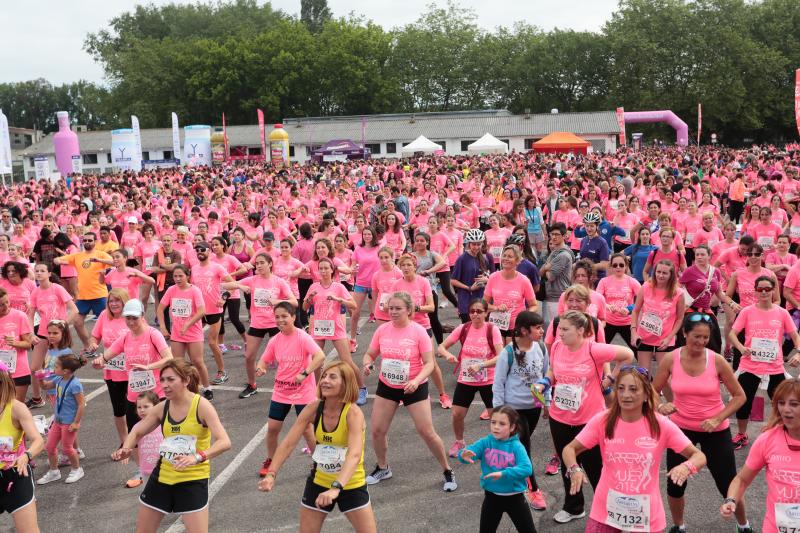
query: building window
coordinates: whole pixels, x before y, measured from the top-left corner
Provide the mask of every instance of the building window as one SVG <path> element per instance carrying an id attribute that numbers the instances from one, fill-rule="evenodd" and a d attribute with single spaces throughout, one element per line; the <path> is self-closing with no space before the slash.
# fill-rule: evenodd
<path id="1" fill-rule="evenodd" d="M 396 143 L 386 143 L 386 153 L 389 154 L 395 154 L 397 151 L 396 147 Z"/>
<path id="2" fill-rule="evenodd" d="M 163 153 L 163 159 L 168 160 L 168 159 L 172 159 L 174 155 L 173 152 L 174 151 L 166 150 Z"/>
<path id="3" fill-rule="evenodd" d="M 432 141 L 436 144 L 440 145 L 442 150 L 444 151 L 448 150 L 447 149 L 446 141 Z"/>
<path id="4" fill-rule="evenodd" d="M 249 147 L 247 151 L 249 156 L 250 155 L 262 155 L 261 148 L 262 147 Z"/>
<path id="5" fill-rule="evenodd" d="M 380 154 L 381 152 L 381 147 L 380 143 L 375 143 L 377 144 L 365 144 L 365 148 L 366 148 L 370 150 L 372 154 Z"/>
<path id="6" fill-rule="evenodd" d="M 150 152 L 148 151 L 143 151 L 142 154 L 142 160 L 150 160 Z"/>
<path id="7" fill-rule="evenodd" d="M 98 158 L 97 154 L 83 154 L 83 164 L 88 165 L 96 165 L 98 162 Z"/>
<path id="8" fill-rule="evenodd" d="M 35 165 L 35 159 L 34 157 L 30 157 L 29 160 L 29 165 L 32 167 L 36 166 Z"/>
<path id="9" fill-rule="evenodd" d="M 112 163 L 112 157 L 111 153 L 109 153 L 106 155 L 107 163 L 110 164 Z"/>
<path id="10" fill-rule="evenodd" d="M 292 145 L 290 145 L 289 148 L 289 157 L 295 157 L 295 147 Z"/>
<path id="11" fill-rule="evenodd" d="M 509 139 L 500 139 L 500 141 L 504 143 L 508 146 L 510 147 L 510 143 Z"/>
<path id="12" fill-rule="evenodd" d="M 468 150 L 468 146 L 476 141 L 477 140 L 462 140 L 461 143 L 461 152 L 467 152 Z"/>
<path id="13" fill-rule="evenodd" d="M 529 150 L 533 149 L 533 144 L 539 139 L 526 139 L 525 138 L 524 143 L 525 150 Z"/>

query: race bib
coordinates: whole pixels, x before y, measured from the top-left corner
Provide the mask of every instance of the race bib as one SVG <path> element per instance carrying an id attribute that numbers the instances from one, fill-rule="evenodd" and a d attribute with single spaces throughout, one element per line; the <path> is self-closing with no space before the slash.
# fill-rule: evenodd
<path id="1" fill-rule="evenodd" d="M 573 413 L 577 412 L 581 405 L 583 388 L 579 385 L 567 384 L 562 384 L 560 383 L 556 385 L 553 400 L 554 405 L 565 411 L 569 411 Z"/>
<path id="2" fill-rule="evenodd" d="M 128 257 L 133 258 L 134 256 L 134 248 L 126 247 L 125 250 L 127 251 L 128 255 Z"/>
<path id="3" fill-rule="evenodd" d="M 196 451 L 196 447 L 197 437 L 192 435 L 176 435 L 164 438 L 159 447 L 159 456 L 174 466 L 179 456 L 190 455 L 195 455 Z"/>
<path id="4" fill-rule="evenodd" d="M 460 373 L 461 381 L 465 383 L 478 383 L 487 381 L 488 377 L 488 372 L 486 368 L 482 368 L 478 372 L 470 374 L 467 369 L 471 366 L 483 363 L 483 359 L 469 358 L 464 358 L 461 362 Z"/>
<path id="5" fill-rule="evenodd" d="M 774 503 L 774 509 L 776 526 L 779 533 L 800 533 L 800 504 L 794 503 Z"/>
<path id="6" fill-rule="evenodd" d="M 663 331 L 663 322 L 660 316 L 652 312 L 645 312 L 641 317 L 639 325 L 645 331 L 656 336 L 661 336 Z"/>
<path id="7" fill-rule="evenodd" d="M 129 387 L 132 392 L 142 392 L 155 389 L 156 385 L 155 375 L 152 370 L 131 370 L 128 375 Z"/>
<path id="8" fill-rule="evenodd" d="M 495 246 L 490 248 L 490 253 L 494 258 L 498 259 L 501 257 L 502 253 L 502 246 Z"/>
<path id="9" fill-rule="evenodd" d="M 6 463 L 6 467 L 12 463 L 17 459 L 18 455 L 14 450 L 14 442 L 12 437 L 8 436 L 0 436 L 0 462 Z"/>
<path id="10" fill-rule="evenodd" d="M 253 306 L 260 308 L 265 308 L 270 307 L 270 303 L 272 298 L 272 291 L 269 289 L 255 289 L 253 293 Z"/>
<path id="11" fill-rule="evenodd" d="M 125 358 L 124 353 L 122 353 L 115 357 L 114 357 L 106 362 L 105 367 L 106 370 L 123 371 L 125 370 Z"/>
<path id="12" fill-rule="evenodd" d="M 687 233 L 684 240 L 686 244 L 692 244 L 692 243 L 694 239 L 694 233 Z"/>
<path id="13" fill-rule="evenodd" d="M 772 248 L 773 246 L 774 241 L 773 237 L 769 236 L 762 236 L 758 238 L 757 243 L 764 248 Z"/>
<path id="14" fill-rule="evenodd" d="M 391 296 L 391 293 L 383 293 L 380 295 L 379 302 L 379 309 L 382 311 L 387 311 L 388 307 L 388 303 Z"/>
<path id="15" fill-rule="evenodd" d="M 800 238 L 800 226 L 790 226 L 790 236 L 793 238 Z"/>
<path id="16" fill-rule="evenodd" d="M 316 468 L 321 471 L 330 474 L 334 474 L 340 472 L 344 464 L 348 448 L 328 445 L 317 444 L 311 458 L 316 464 Z"/>
<path id="17" fill-rule="evenodd" d="M 4 363 L 8 368 L 10 373 L 12 374 L 16 371 L 17 361 L 17 354 L 16 350 L 0 350 L 0 362 Z"/>
<path id="18" fill-rule="evenodd" d="M 489 316 L 489 322 L 493 324 L 501 330 L 505 331 L 509 330 L 510 325 L 511 313 L 510 311 L 501 312 L 499 311 L 493 311 Z"/>
<path id="19" fill-rule="evenodd" d="M 189 318 L 191 315 L 192 301 L 189 299 L 178 298 L 174 298 L 171 302 L 171 312 L 174 317 L 179 318 Z"/>
<path id="20" fill-rule="evenodd" d="M 756 338 L 752 338 L 750 348 L 751 360 L 755 362 L 760 362 L 771 363 L 777 360 L 780 349 L 777 341 L 773 339 Z"/>
<path id="21" fill-rule="evenodd" d="M 153 266 L 155 256 L 153 256 L 145 258 L 144 263 L 145 270 L 151 270 Z"/>
<path id="22" fill-rule="evenodd" d="M 398 386 L 403 386 L 409 381 L 410 373 L 410 361 L 391 359 L 383 359 L 381 366 L 381 375 L 388 384 Z"/>
<path id="23" fill-rule="evenodd" d="M 323 337 L 333 337 L 335 329 L 335 324 L 334 320 L 322 320 L 314 319 L 313 330 L 313 335 Z"/>
<path id="24" fill-rule="evenodd" d="M 606 524 L 623 531 L 650 531 L 650 495 L 626 495 L 609 489 L 606 501 L 607 515 Z"/>

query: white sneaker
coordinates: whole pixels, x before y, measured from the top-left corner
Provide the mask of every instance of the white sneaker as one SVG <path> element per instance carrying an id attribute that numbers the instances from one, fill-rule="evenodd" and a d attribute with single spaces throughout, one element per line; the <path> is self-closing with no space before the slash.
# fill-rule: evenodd
<path id="1" fill-rule="evenodd" d="M 578 514 L 572 514 L 564 510 L 562 510 L 554 515 L 553 519 L 558 523 L 567 523 L 573 520 L 582 518 L 586 516 L 586 512 L 585 511 Z"/>
<path id="2" fill-rule="evenodd" d="M 71 469 L 65 481 L 66 484 L 74 483 L 84 477 L 84 470 L 80 467 L 77 469 Z M 59 477 L 60 479 L 60 472 Z"/>
<path id="3" fill-rule="evenodd" d="M 81 448 L 77 448 L 76 450 L 78 454 L 79 459 L 85 459 L 85 454 Z"/>
<path id="4" fill-rule="evenodd" d="M 55 481 L 60 480 L 62 476 L 60 470 L 48 470 L 46 474 L 37 480 L 37 484 L 42 485 Z"/>

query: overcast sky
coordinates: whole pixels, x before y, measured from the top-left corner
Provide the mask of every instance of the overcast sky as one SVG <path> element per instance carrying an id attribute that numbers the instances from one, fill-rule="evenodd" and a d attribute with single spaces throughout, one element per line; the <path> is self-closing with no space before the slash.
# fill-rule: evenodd
<path id="1" fill-rule="evenodd" d="M 74 3 L 57 0 L 22 1 L 4 0 L 0 15 L 4 46 L 0 47 L 1 82 L 21 81 L 42 77 L 58 84 L 82 79 L 103 82 L 103 71 L 82 48 L 85 36 L 104 27 L 112 17 L 132 8 L 131 0 L 80 0 Z M 598 30 L 610 17 L 617 5 L 617 0 L 493 0 L 489 2 L 474 0 L 460 0 L 459 4 L 474 10 L 482 27 L 489 29 L 499 26 L 510 26 L 519 19 L 547 30 L 557 27 L 579 30 Z M 351 12 L 363 15 L 388 29 L 415 21 L 431 0 L 327 0 L 335 17 L 345 16 Z M 294 14 L 299 14 L 300 0 L 273 0 L 273 7 Z M 156 5 L 169 4 L 171 0 L 151 0 Z M 177 3 L 192 3 L 178 0 Z"/>

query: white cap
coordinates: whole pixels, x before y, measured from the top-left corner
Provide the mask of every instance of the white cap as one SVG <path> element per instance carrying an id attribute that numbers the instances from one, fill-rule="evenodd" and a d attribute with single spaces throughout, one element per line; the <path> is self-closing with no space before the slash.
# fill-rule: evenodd
<path id="1" fill-rule="evenodd" d="M 127 219 L 128 224 L 129 223 L 138 223 L 138 221 L 137 217 L 133 216 L 132 216 Z"/>
<path id="2" fill-rule="evenodd" d="M 122 313 L 123 317 L 142 317 L 144 314 L 144 310 L 143 305 L 141 301 L 137 299 L 129 299 L 125 304 Z"/>

